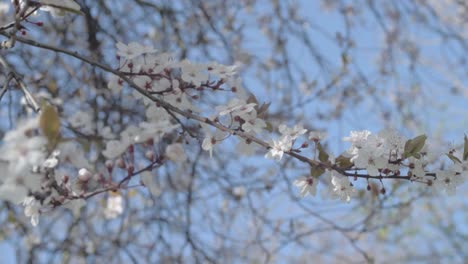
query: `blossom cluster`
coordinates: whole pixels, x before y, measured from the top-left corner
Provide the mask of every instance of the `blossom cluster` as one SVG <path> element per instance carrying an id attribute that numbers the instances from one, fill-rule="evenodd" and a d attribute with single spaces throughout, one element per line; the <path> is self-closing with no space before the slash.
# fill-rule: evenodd
<path id="1" fill-rule="evenodd" d="M 426 184 L 437 191 L 443 191 L 449 194 L 454 194 L 457 187 L 463 184 L 468 179 L 468 140 L 466 136 L 463 153 L 460 158 L 454 155 L 455 150 L 450 150 L 446 155 L 453 163 L 443 170 L 429 171 L 430 161 L 442 155 L 425 142 L 426 136 L 422 135 L 412 139 L 406 139 L 393 130 L 385 130 L 373 135 L 368 129 L 363 131 L 352 131 L 350 135 L 342 139 L 351 143 L 351 147 L 336 159 L 332 157 L 324 158 L 330 156 L 318 145 L 319 155 L 318 162 L 322 162 L 312 171 L 316 172 L 321 165 L 331 171 L 331 192 L 335 197 L 339 197 L 343 200 L 349 202 L 352 195 L 356 192 L 348 177 L 382 180 L 387 179 L 402 179 Z M 318 174 L 299 178 L 294 183 L 299 189 L 302 197 L 308 194 L 315 196 L 319 176 L 326 171 L 320 169 Z M 291 151 L 289 144 L 288 146 L 282 151 Z M 272 150 L 277 146 L 272 146 L 271 152 L 278 150 Z M 365 171 L 365 174 L 357 174 L 361 171 Z M 382 188 L 383 194 L 386 189 Z M 319 144 L 320 139 L 315 142 Z"/>
<path id="2" fill-rule="evenodd" d="M 283 124 L 278 127 L 279 137 L 265 142 L 261 138 L 267 137 L 267 128 L 272 126 L 266 120 L 269 104 L 259 102 L 254 95 L 248 95 L 236 73 L 238 67 L 221 65 L 217 63 L 196 64 L 185 60 L 177 62 L 170 53 L 160 52 L 152 47 L 133 42 L 127 45 L 119 42 L 117 46 L 118 73 L 111 76 L 108 83 L 109 93 L 116 98 L 132 98 L 145 110 L 145 116 L 120 129 L 112 128 L 95 121 L 93 116 L 85 111 L 77 112 L 66 120 L 59 120 L 59 114 L 52 105 L 38 115 L 19 123 L 16 129 L 7 133 L 3 139 L 0 151 L 5 154 L 0 158 L 0 169 L 7 172 L 0 182 L 0 198 L 25 206 L 25 215 L 31 218 L 31 223 L 37 226 L 40 214 L 47 208 L 54 208 L 62 205 L 74 210 L 84 205 L 86 199 L 102 192 L 111 192 L 102 215 L 108 219 L 113 219 L 123 212 L 123 200 L 118 190 L 126 187 L 131 179 L 140 174 L 141 185 L 146 186 L 155 196 L 159 192 L 150 172 L 165 162 L 183 164 L 188 157 L 183 142 L 184 135 L 198 139 L 201 148 L 211 155 L 217 144 L 233 135 L 237 135 L 239 140 L 236 148 L 241 154 L 252 155 L 262 147 L 266 148 L 264 158 L 281 161 L 284 155 L 290 155 L 306 163 L 310 168 L 310 175 L 298 178 L 293 182 L 300 190 L 300 196 L 316 195 L 320 177 L 328 177 L 329 194 L 348 203 L 357 191 L 349 178 L 363 178 L 369 180 L 399 179 L 418 182 L 452 193 L 468 177 L 468 140 L 465 136 L 465 148 L 459 158 L 453 149 L 446 155 L 453 163 L 449 168 L 431 172 L 430 165 L 434 153 L 424 135 L 408 140 L 393 130 L 385 130 L 375 135 L 368 131 L 354 131 L 343 140 L 351 143 L 350 148 L 337 157 L 328 153 L 323 145 L 325 136 L 323 132 L 309 131 L 299 124 L 292 127 Z M 88 153 L 76 142 L 62 139 L 59 131 L 61 122 L 66 123 L 70 134 L 87 135 L 97 131 L 100 137 L 100 145 Z M 207 108 L 200 103 L 209 92 L 228 94 L 225 104 Z M 199 122 L 195 125 L 181 121 L 180 116 L 188 118 L 195 116 Z M 96 167 L 91 165 L 90 152 L 96 156 L 93 161 L 102 160 L 106 163 Z M 177 114 L 157 102 L 165 102 L 178 109 Z M 239 187 L 232 192 L 237 197 L 244 195 L 245 190 Z M 311 157 L 306 156 L 309 146 L 314 147 Z M 296 142 L 305 135 L 309 136 L 296 147 Z M 146 161 L 145 165 L 136 161 L 138 158 Z"/>

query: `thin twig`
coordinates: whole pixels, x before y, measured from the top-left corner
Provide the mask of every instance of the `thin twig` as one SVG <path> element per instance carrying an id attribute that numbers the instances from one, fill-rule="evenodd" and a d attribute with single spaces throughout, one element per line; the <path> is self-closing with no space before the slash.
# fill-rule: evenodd
<path id="1" fill-rule="evenodd" d="M 2 97 L 6 92 L 7 88 L 6 88 L 8 84 L 11 79 L 12 78 L 17 82 L 25 97 L 27 102 L 32 109 L 36 112 L 40 111 L 40 107 L 39 105 L 35 99 L 29 91 L 20 74 L 15 71 L 12 66 L 8 63 L 4 57 L 0 55 L 0 62 L 6 70 L 6 71 L 10 73 L 7 75 L 12 77 L 11 78 L 5 84 L 0 94 L 0 102 L 2 98 Z"/>

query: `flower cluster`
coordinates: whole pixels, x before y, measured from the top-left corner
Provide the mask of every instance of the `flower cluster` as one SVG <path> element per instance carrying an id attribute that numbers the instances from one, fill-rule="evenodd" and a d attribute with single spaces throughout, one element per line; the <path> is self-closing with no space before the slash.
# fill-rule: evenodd
<path id="1" fill-rule="evenodd" d="M 296 139 L 308 131 L 301 126 L 297 125 L 292 128 L 287 127 L 287 126 L 283 124 L 279 126 L 279 132 L 281 133 L 281 137 L 277 140 L 272 140 L 272 144 L 270 149 L 265 156 L 266 158 L 273 159 L 279 161 L 282 159 L 284 152 L 288 152 L 292 150 L 291 149 Z"/>
<path id="2" fill-rule="evenodd" d="M 133 177 L 140 175 L 140 186 L 146 186 L 155 197 L 161 192 L 150 172 L 167 161 L 182 167 L 190 157 L 183 144 L 189 136 L 199 141 L 202 149 L 212 154 L 215 146 L 232 135 L 237 135 L 239 139 L 236 149 L 243 154 L 251 156 L 259 146 L 266 148 L 265 158 L 281 161 L 285 154 L 299 159 L 310 167 L 310 174 L 299 178 L 293 182 L 300 190 L 300 196 L 316 195 L 320 176 L 328 174 L 328 189 L 334 198 L 349 202 L 357 192 L 350 178 L 363 178 L 367 180 L 401 179 L 423 183 L 451 194 L 468 177 L 468 140 L 465 136 L 465 149 L 459 158 L 453 149 L 447 155 L 454 164 L 446 169 L 430 172 L 429 168 L 432 152 L 424 134 L 409 140 L 390 129 L 373 135 L 370 131 L 354 131 L 343 140 L 351 143 L 350 148 L 337 157 L 327 153 L 323 144 L 325 136 L 324 132 L 310 131 L 306 141 L 295 147 L 299 137 L 306 137 L 307 130 L 301 124 L 290 127 L 284 124 L 278 126 L 279 137 L 267 143 L 260 139 L 271 126 L 265 119 L 269 104 L 259 102 L 254 95 L 247 95 L 236 75 L 237 66 L 226 66 L 215 63 L 197 64 L 184 60 L 177 63 L 169 53 L 162 53 L 153 48 L 132 42 L 128 45 L 117 43 L 118 74 L 111 77 L 108 84 L 109 94 L 117 98 L 132 98 L 145 113 L 144 117 L 134 120 L 126 127 L 106 127 L 99 123 L 95 124 L 93 115 L 80 110 L 66 120 L 60 120 L 58 112 L 52 107 L 47 107 L 47 119 L 32 118 L 19 123 L 18 128 L 5 134 L 0 150 L 4 154 L 0 159 L 0 169 L 7 174 L 0 182 L 0 198 L 25 205 L 25 215 L 31 218 L 31 223 L 37 226 L 42 207 L 52 208 L 63 205 L 75 211 L 84 204 L 84 200 L 98 193 L 126 188 Z M 67 123 L 70 130 L 78 135 L 89 135 L 98 132 L 100 141 L 97 147 L 88 153 L 77 143 L 60 139 L 60 121 Z M 102 214 L 109 220 L 123 213 L 123 197 L 119 195 L 110 195 Z M 214 108 L 203 108 L 204 95 L 219 91 L 233 96 Z M 92 167 L 87 156 L 91 152 L 97 160 L 105 160 L 104 167 Z M 240 200 L 246 193 L 245 187 L 238 187 L 232 191 L 233 196 Z M 305 150 L 310 146 L 314 146 L 312 158 L 305 156 Z M 197 124 L 182 121 L 179 116 L 197 120 Z M 210 111 L 211 117 L 205 118 L 204 111 Z M 181 179 L 180 183 L 185 186 L 187 180 Z M 134 162 L 140 158 L 145 162 Z"/>
<path id="3" fill-rule="evenodd" d="M 17 204 L 21 202 L 25 199 L 29 192 L 34 192 L 40 190 L 43 179 L 41 175 L 36 173 L 46 158 L 44 151 L 47 141 L 45 138 L 38 134 L 39 122 L 38 118 L 31 118 L 20 122 L 15 130 L 9 131 L 3 139 L 3 143 L 0 147 L 0 152 L 4 154 L 0 158 L 0 169 L 2 172 L 2 177 L 0 180 L 0 198 Z"/>
<path id="4" fill-rule="evenodd" d="M 318 177 L 325 172 L 324 168 L 330 171 L 331 176 L 332 196 L 337 197 L 344 201 L 349 202 L 355 191 L 348 177 L 383 180 L 388 179 L 401 179 L 424 183 L 448 194 L 454 194 L 457 187 L 464 183 L 468 177 L 468 140 L 465 136 L 465 147 L 461 158 L 456 157 L 451 150 L 447 155 L 454 163 L 446 169 L 433 172 L 428 172 L 429 158 L 438 155 L 426 142 L 426 136 L 422 135 L 408 140 L 392 130 L 385 130 L 377 134 L 373 134 L 368 130 L 363 131 L 352 131 L 349 137 L 345 137 L 343 140 L 351 143 L 351 147 L 336 159 L 331 158 L 321 146 L 319 137 L 315 135 L 308 138 L 317 143 L 319 154 L 318 160 L 320 164 L 312 168 L 312 175 L 308 177 L 302 177 L 295 181 L 295 185 L 299 187 L 301 196 L 308 193 L 312 195 L 316 193 L 316 179 L 313 177 Z M 269 153 L 282 154 L 276 146 L 285 146 L 276 144 Z M 359 171 L 365 171 L 365 174 L 358 174 Z M 383 186 L 380 192 L 385 193 Z"/>

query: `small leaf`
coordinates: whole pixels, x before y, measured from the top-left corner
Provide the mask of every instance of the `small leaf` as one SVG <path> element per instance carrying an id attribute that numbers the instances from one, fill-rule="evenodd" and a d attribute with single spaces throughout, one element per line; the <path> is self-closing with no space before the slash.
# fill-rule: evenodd
<path id="1" fill-rule="evenodd" d="M 317 143 L 317 148 L 319 152 L 319 160 L 322 162 L 327 163 L 329 158 L 329 156 L 323 148 L 321 144 L 319 143 Z"/>
<path id="2" fill-rule="evenodd" d="M 272 133 L 270 132 L 273 132 L 273 127 L 271 123 L 270 122 L 266 122 L 266 128 L 265 128 L 268 132 Z"/>
<path id="3" fill-rule="evenodd" d="M 17 221 L 16 217 L 14 213 L 11 213 L 13 212 L 9 210 L 8 213 L 7 221 L 10 223 L 16 223 L 18 220 Z"/>
<path id="4" fill-rule="evenodd" d="M 267 103 L 263 103 L 258 109 L 257 112 L 257 117 L 263 117 L 266 113 L 268 109 L 271 104 L 271 102 Z"/>
<path id="5" fill-rule="evenodd" d="M 53 95 L 55 95 L 57 93 L 58 89 L 57 83 L 53 79 L 48 83 L 47 82 L 46 87 L 49 92 Z"/>
<path id="6" fill-rule="evenodd" d="M 458 158 L 452 154 L 448 153 L 446 154 L 455 164 L 455 162 L 462 163 L 462 161 Z"/>
<path id="7" fill-rule="evenodd" d="M 353 167 L 354 164 L 351 161 L 349 157 L 346 157 L 342 155 L 339 155 L 335 160 L 336 165 L 341 168 L 344 169 L 348 169 L 352 167 Z"/>
<path id="8" fill-rule="evenodd" d="M 405 143 L 404 152 L 404 157 L 407 158 L 413 156 L 419 152 L 420 151 L 421 151 L 424 146 L 427 136 L 425 135 L 421 135 L 417 137 L 416 137 L 413 139 L 409 140 Z"/>
<path id="9" fill-rule="evenodd" d="M 246 102 L 249 104 L 250 103 L 254 103 L 258 105 L 258 101 L 254 94 L 250 94 Z"/>
<path id="10" fill-rule="evenodd" d="M 319 166 L 315 167 L 312 167 L 310 170 L 310 174 L 311 176 L 316 178 L 322 175 L 325 171 L 325 169 L 321 167 L 317 167 Z"/>
<path id="11" fill-rule="evenodd" d="M 463 159 L 464 161 L 468 160 L 468 138 L 466 134 L 465 133 L 464 142 L 464 146 Z"/>
<path id="12" fill-rule="evenodd" d="M 349 57 L 347 53 L 342 53 L 341 56 L 342 65 L 345 66 L 349 64 Z"/>
<path id="13" fill-rule="evenodd" d="M 60 133 L 60 119 L 57 110 L 52 105 L 45 103 L 43 103 L 41 115 L 40 114 L 39 126 L 42 132 L 47 139 L 48 139 L 49 143 L 55 143 L 59 137 Z"/>

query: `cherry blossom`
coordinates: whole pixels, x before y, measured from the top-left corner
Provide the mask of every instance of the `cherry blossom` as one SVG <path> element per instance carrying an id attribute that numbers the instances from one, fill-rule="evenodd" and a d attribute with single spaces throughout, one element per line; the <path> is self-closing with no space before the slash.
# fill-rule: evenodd
<path id="1" fill-rule="evenodd" d="M 439 191 L 443 191 L 448 194 L 453 196 L 456 192 L 456 187 L 460 185 L 464 182 L 462 176 L 454 171 L 450 170 L 440 170 L 436 172 L 436 179 L 434 182 L 434 188 Z"/>
<path id="2" fill-rule="evenodd" d="M 220 64 L 216 62 L 213 62 L 207 65 L 210 75 L 213 75 L 218 78 L 223 79 L 228 79 L 233 77 L 236 73 L 238 68 L 236 65 L 228 66 Z"/>
<path id="3" fill-rule="evenodd" d="M 220 116 L 223 116 L 232 113 L 233 115 L 237 115 L 240 116 L 250 112 L 254 110 L 255 103 L 246 103 L 245 101 L 238 98 L 234 98 L 225 106 L 220 106 L 216 107 L 216 110 Z"/>
<path id="4" fill-rule="evenodd" d="M 104 215 L 106 219 L 113 219 L 123 213 L 123 200 L 122 196 L 118 194 L 114 195 L 111 194 L 107 199 L 106 207 L 104 210 Z"/>
<path id="5" fill-rule="evenodd" d="M 356 191 L 351 184 L 348 178 L 337 174 L 333 172 L 331 174 L 331 182 L 333 186 L 332 193 L 332 197 L 334 197 L 338 198 L 343 201 L 348 202 L 350 202 L 351 198 L 351 197 L 355 195 Z"/>
<path id="6" fill-rule="evenodd" d="M 358 155 L 355 156 L 354 161 L 355 166 L 366 169 L 369 175 L 372 176 L 377 176 L 381 173 L 379 173 L 379 169 L 382 169 L 386 167 L 387 161 L 388 160 L 381 156 L 376 156 L 374 151 L 370 150 L 366 149 L 367 150 L 360 150 Z"/>
<path id="7" fill-rule="evenodd" d="M 37 226 L 39 222 L 40 209 L 40 205 L 39 203 L 34 197 L 30 196 L 28 197 L 26 197 L 23 202 L 23 206 L 25 207 L 24 212 L 24 213 L 26 216 L 31 218 L 31 223 L 33 226 Z"/>
<path id="8" fill-rule="evenodd" d="M 318 142 L 324 140 L 326 138 L 326 134 L 325 132 L 317 131 L 311 131 L 309 134 L 309 140 L 311 140 L 315 142 Z"/>
<path id="9" fill-rule="evenodd" d="M 130 60 L 134 59 L 144 54 L 157 52 L 154 48 L 148 46 L 144 46 L 136 42 L 132 42 L 128 44 L 127 45 L 121 42 L 116 43 L 117 50 L 118 48 L 117 54 L 123 58 Z"/>
<path id="10" fill-rule="evenodd" d="M 281 134 L 290 136 L 293 140 L 300 136 L 301 135 L 305 134 L 307 131 L 308 130 L 304 129 L 302 125 L 296 125 L 292 128 L 290 128 L 283 124 L 281 124 L 278 129 Z"/>
<path id="11" fill-rule="evenodd" d="M 188 60 L 185 60 L 179 63 L 182 73 L 181 77 L 185 82 L 192 83 L 196 86 L 200 86 L 202 82 L 206 81 L 208 77 L 207 73 L 205 73 L 206 67 L 189 62 Z"/>
<path id="12" fill-rule="evenodd" d="M 282 159 L 284 152 L 291 150 L 293 139 L 290 135 L 284 135 L 278 140 L 272 140 L 272 144 L 270 149 L 266 155 L 264 156 L 269 159 L 273 159 L 277 161 L 279 161 Z"/>
<path id="13" fill-rule="evenodd" d="M 246 122 L 242 125 L 242 129 L 246 132 L 253 132 L 257 134 L 261 133 L 267 126 L 266 122 L 262 119 L 256 117 L 256 112 L 254 109 L 253 111 L 246 115 L 242 116 L 242 117 L 245 121 Z"/>
<path id="14" fill-rule="evenodd" d="M 300 177 L 294 181 L 294 185 L 300 188 L 300 197 L 304 197 L 308 194 L 312 195 L 310 196 L 315 196 L 317 191 L 318 179 L 311 177 Z"/>
<path id="15" fill-rule="evenodd" d="M 351 131 L 349 137 L 344 137 L 343 140 L 346 141 L 351 142 L 352 144 L 352 148 L 362 148 L 367 140 L 367 139 L 371 133 L 371 132 L 367 130 L 362 130 L 364 131 Z M 348 152 L 352 152 L 354 151 L 350 151 Z"/>
<path id="16" fill-rule="evenodd" d="M 180 143 L 174 143 L 176 144 L 172 144 L 166 147 L 165 154 L 170 160 L 177 162 L 182 162 L 186 160 L 186 157 L 184 149 L 182 144 Z"/>

